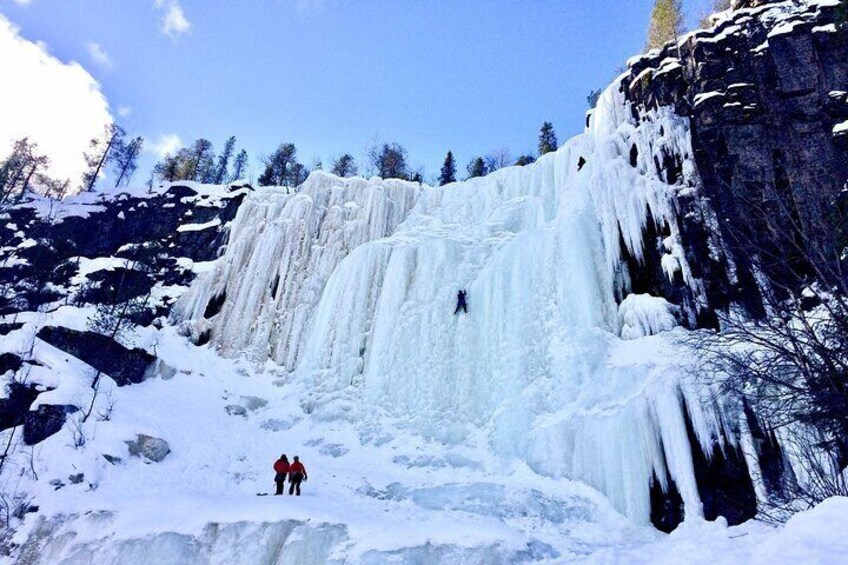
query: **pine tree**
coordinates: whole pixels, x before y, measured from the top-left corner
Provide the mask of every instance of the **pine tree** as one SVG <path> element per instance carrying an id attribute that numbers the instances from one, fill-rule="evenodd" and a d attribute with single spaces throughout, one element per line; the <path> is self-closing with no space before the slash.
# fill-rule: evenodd
<path id="1" fill-rule="evenodd" d="M 86 191 L 91 191 L 100 175 L 103 168 L 114 156 L 118 152 L 122 150 L 126 133 L 121 127 L 115 124 L 111 124 L 106 127 L 102 138 L 93 138 L 90 142 L 90 152 L 85 153 L 85 159 L 89 169 L 84 173 L 83 178 L 82 189 Z"/>
<path id="2" fill-rule="evenodd" d="M 448 151 L 443 165 L 441 169 L 439 180 L 440 187 L 456 181 L 456 165 L 455 160 L 451 151 Z"/>
<path id="3" fill-rule="evenodd" d="M 210 184 L 214 181 L 216 172 L 215 167 L 214 153 L 213 144 L 207 139 L 202 138 L 195 141 L 190 151 L 189 162 L 194 167 L 193 174 L 186 175 L 186 180 L 192 180 L 206 184 Z"/>
<path id="4" fill-rule="evenodd" d="M 242 149 L 237 155 L 233 164 L 232 172 L 227 182 L 232 182 L 244 179 L 246 177 L 248 169 L 248 154 L 246 150 Z"/>
<path id="5" fill-rule="evenodd" d="M 167 155 L 164 159 L 155 165 L 153 172 L 153 176 L 164 182 L 173 182 L 179 179 L 181 170 L 179 158 L 175 156 Z M 151 188 L 152 186 L 152 178 L 151 180 Z"/>
<path id="6" fill-rule="evenodd" d="M 466 169 L 468 173 L 468 178 L 474 178 L 486 176 L 487 172 L 485 162 L 482 157 L 476 157 L 469 163 Z"/>
<path id="7" fill-rule="evenodd" d="M 123 184 L 124 186 L 128 185 L 133 175 L 137 169 L 137 161 L 143 146 L 143 137 L 136 137 L 131 142 L 124 144 L 115 151 L 114 156 L 114 171 L 117 178 L 115 188 L 119 187 Z"/>
<path id="8" fill-rule="evenodd" d="M 668 42 L 674 40 L 683 32 L 684 20 L 682 5 L 682 0 L 656 0 L 651 16 L 648 36 L 648 49 L 656 49 L 660 48 Z"/>
<path id="9" fill-rule="evenodd" d="M 42 184 L 58 182 L 48 178 L 38 171 L 47 169 L 51 161 L 45 156 L 38 153 L 37 143 L 31 143 L 27 137 L 14 142 L 12 153 L 0 166 L 0 207 L 9 202 L 11 196 L 15 193 L 17 201 L 21 199 L 25 193 L 29 191 L 33 179 L 38 179 Z"/>
<path id="10" fill-rule="evenodd" d="M 545 121 L 540 130 L 538 147 L 539 155 L 541 156 L 557 150 L 558 146 L 558 142 L 552 123 Z"/>
<path id="11" fill-rule="evenodd" d="M 272 154 L 264 158 L 265 169 L 258 179 L 260 186 L 296 186 L 301 183 L 305 173 L 305 168 L 296 161 L 296 148 L 294 144 L 290 143 L 283 143 Z"/>
<path id="12" fill-rule="evenodd" d="M 331 172 L 335 175 L 341 177 L 349 177 L 357 175 L 357 168 L 353 156 L 347 153 L 345 153 L 335 160 L 332 166 Z"/>
<path id="13" fill-rule="evenodd" d="M 380 177 L 386 179 L 398 179 L 409 180 L 409 172 L 407 162 L 407 151 L 403 146 L 395 142 L 390 144 L 385 143 L 380 146 L 375 144 L 369 151 L 369 156 L 372 166 Z"/>
<path id="14" fill-rule="evenodd" d="M 236 136 L 231 136 L 226 142 L 223 150 L 219 155 L 213 180 L 213 184 L 217 184 L 219 185 L 225 183 L 229 177 L 228 174 L 230 159 L 231 161 L 235 148 L 236 140 Z"/>

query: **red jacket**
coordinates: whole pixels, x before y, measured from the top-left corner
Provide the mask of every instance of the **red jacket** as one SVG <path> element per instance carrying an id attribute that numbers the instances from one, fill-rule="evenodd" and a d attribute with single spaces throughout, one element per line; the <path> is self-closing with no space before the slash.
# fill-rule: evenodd
<path id="1" fill-rule="evenodd" d="M 301 462 L 298 461 L 291 463 L 289 471 L 292 473 L 300 473 L 306 476 L 306 472 L 305 468 Z"/>
<path id="2" fill-rule="evenodd" d="M 290 464 L 286 461 L 279 459 L 274 464 L 274 472 L 282 474 L 289 473 L 291 468 Z"/>

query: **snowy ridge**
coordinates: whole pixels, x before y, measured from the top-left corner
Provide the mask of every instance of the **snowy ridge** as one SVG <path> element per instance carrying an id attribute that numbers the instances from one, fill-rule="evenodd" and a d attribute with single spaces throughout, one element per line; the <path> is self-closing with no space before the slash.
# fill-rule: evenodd
<path id="1" fill-rule="evenodd" d="M 199 279 L 178 307 L 195 337 L 207 332 L 225 355 L 248 354 L 258 362 L 267 356 L 286 367 L 307 392 L 301 406 L 319 420 L 347 419 L 372 428 L 385 419 L 453 445 L 466 441 L 475 429 L 482 429 L 495 452 L 507 458 L 524 458 L 535 471 L 551 476 L 579 479 L 602 490 L 619 510 L 646 524 L 650 509 L 648 491 L 652 478 L 673 477 L 691 515 L 698 516 L 700 507 L 683 413 L 684 399 L 703 445 L 710 445 L 726 425 L 718 413 L 702 411 L 698 392 L 680 380 L 681 368 L 664 359 L 680 356 L 662 336 L 622 343 L 617 297 L 628 292 L 629 279 L 623 263 L 621 241 L 635 258 L 642 257 L 643 232 L 650 217 L 667 230 L 665 267 L 693 283 L 679 240 L 674 203 L 676 191 L 697 189 L 698 178 L 691 156 L 688 122 L 667 109 L 649 113 L 637 124 L 616 83 L 603 94 L 586 132 L 531 166 L 506 168 L 489 176 L 440 187 L 422 187 L 398 181 L 343 179 L 315 173 L 296 195 L 273 191 L 248 197 L 234 222 L 228 250 L 213 273 Z M 683 176 L 672 186 L 657 175 L 655 165 L 670 153 L 682 164 Z M 452 316 L 456 290 L 468 288 L 470 315 Z M 665 318 L 653 330 L 672 329 Z"/>

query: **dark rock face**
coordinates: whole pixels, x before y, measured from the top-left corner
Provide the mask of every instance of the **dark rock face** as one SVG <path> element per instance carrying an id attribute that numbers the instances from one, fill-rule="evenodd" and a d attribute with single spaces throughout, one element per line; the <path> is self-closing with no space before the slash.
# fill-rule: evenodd
<path id="1" fill-rule="evenodd" d="M 654 475 L 651 481 L 650 492 L 651 513 L 650 518 L 652 524 L 659 530 L 666 533 L 672 532 L 683 522 L 685 515 L 684 503 L 675 482 L 670 476 L 666 477 L 667 485 L 664 490 L 659 479 Z"/>
<path id="2" fill-rule="evenodd" d="M 4 336 L 23 327 L 23 323 L 0 323 L 0 336 Z M 0 371 L 1 374 L 4 371 Z"/>
<path id="3" fill-rule="evenodd" d="M 744 405 L 744 412 L 752 437 L 764 486 L 769 496 L 779 500 L 785 499 L 787 495 L 787 487 L 796 482 L 791 466 L 786 458 L 773 430 L 769 430 L 760 420 L 746 401 Z"/>
<path id="4" fill-rule="evenodd" d="M 699 495 L 703 506 L 704 517 L 708 520 L 714 520 L 720 516 L 724 517 L 730 525 L 737 525 L 755 517 L 757 513 L 757 504 L 756 495 L 750 473 L 740 445 L 734 445 L 727 437 L 715 438 L 708 453 L 704 452 L 695 435 L 691 421 L 687 416 L 686 421 Z"/>
<path id="5" fill-rule="evenodd" d="M 64 405 L 40 405 L 37 410 L 28 412 L 25 417 L 23 435 L 23 440 L 26 445 L 31 446 L 36 444 L 59 432 L 62 428 L 69 414 L 73 414 L 79 410 L 76 406 Z"/>
<path id="6" fill-rule="evenodd" d="M 848 146 L 834 135 L 834 127 L 848 118 L 848 32 L 834 28 L 835 7 L 795 7 L 793 12 L 783 14 L 779 30 L 774 22 L 758 16 L 774 2 L 750 0 L 737 3 L 737 7 L 758 8 L 740 11 L 714 29 L 693 33 L 678 49 L 669 43 L 662 51 L 636 60 L 623 84 L 625 96 L 633 103 L 634 117 L 640 119 L 644 111 L 663 106 L 673 106 L 679 115 L 690 117 L 694 158 L 703 183 L 701 196 L 680 198 L 682 240 L 693 275 L 702 281 L 710 310 L 725 310 L 736 304 L 755 317 L 765 315 L 753 270 L 741 253 L 742 245 L 761 249 L 762 267 L 773 279 L 790 283 L 787 265 L 802 261 L 772 237 L 766 224 L 798 225 L 799 235 L 812 241 L 830 236 L 819 231 L 823 214 L 827 214 L 848 178 Z M 709 253 L 704 235 L 719 229 L 726 247 L 724 254 Z M 663 296 L 686 307 L 689 291 L 675 283 L 674 289 L 662 288 Z M 689 320 L 689 326 L 711 326 L 708 313 L 699 312 Z M 673 161 L 658 165 L 670 181 L 677 176 Z M 645 242 L 650 243 L 655 234 L 647 233 Z"/>
<path id="7" fill-rule="evenodd" d="M 757 513 L 757 499 L 750 473 L 740 445 L 735 445 L 726 437 L 712 438 L 709 454 L 705 452 L 695 433 L 685 405 L 683 409 L 699 497 L 703 506 L 704 518 L 712 521 L 722 515 L 730 525 L 737 525 L 755 517 Z M 670 476 L 666 477 L 666 489 L 655 475 L 650 486 L 651 522 L 660 531 L 671 532 L 684 521 L 685 514 L 684 503 L 676 485 Z"/>
<path id="8" fill-rule="evenodd" d="M 157 358 L 140 349 L 128 349 L 106 336 L 92 332 L 80 332 L 61 327 L 44 327 L 38 332 L 37 337 L 53 346 L 70 354 L 111 377 L 120 386 L 141 383 L 146 377 Z"/>
<path id="9" fill-rule="evenodd" d="M 115 304 L 124 302 L 148 294 L 157 281 L 149 274 L 135 269 L 115 268 L 117 269 L 98 271 L 88 276 L 88 280 L 92 281 L 93 285 L 84 290 L 78 297 L 78 301 L 83 303 L 104 304 Z"/>
<path id="10" fill-rule="evenodd" d="M 7 371 L 16 372 L 23 366 L 23 360 L 17 355 L 10 353 L 0 354 L 0 375 L 4 375 Z"/>
<path id="11" fill-rule="evenodd" d="M 0 399 L 0 431 L 19 426 L 24 424 L 25 418 L 31 406 L 41 392 L 37 390 L 35 386 L 12 382 L 7 387 L 6 394 L 6 398 Z"/>
<path id="12" fill-rule="evenodd" d="M 10 220 L 0 223 L 0 246 L 11 248 L 20 260 L 0 267 L 0 283 L 10 289 L 0 300 L 0 315 L 34 309 L 63 298 L 86 304 L 115 304 L 147 294 L 156 283 L 167 285 L 188 285 L 195 275 L 176 258 L 204 261 L 214 260 L 226 242 L 226 224 L 233 219 L 249 187 L 243 187 L 214 196 L 199 194 L 189 186 L 174 185 L 163 192 L 149 195 L 111 194 L 85 209 L 85 214 L 73 215 L 54 221 L 39 217 L 27 204 L 4 209 Z M 78 274 L 77 257 L 95 258 L 104 257 L 124 258 L 129 262 L 124 268 L 107 268 L 88 274 L 84 286 L 75 294 L 67 289 L 70 278 Z M 151 307 L 151 314 L 146 321 L 167 313 L 168 307 Z M 28 237 L 38 243 L 32 246 L 20 245 Z"/>

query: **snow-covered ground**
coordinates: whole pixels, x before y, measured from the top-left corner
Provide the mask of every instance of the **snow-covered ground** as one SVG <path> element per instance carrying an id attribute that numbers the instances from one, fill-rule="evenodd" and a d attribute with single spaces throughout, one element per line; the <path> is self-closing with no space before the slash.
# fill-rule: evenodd
<path id="1" fill-rule="evenodd" d="M 84 427 L 86 446 L 75 447 L 75 429 L 70 425 L 33 449 L 33 469 L 40 481 L 26 483 L 40 508 L 17 534 L 24 563 L 188 563 L 453 562 L 486 563 L 530 561 L 608 563 L 838 563 L 848 552 L 848 500 L 833 500 L 810 513 L 797 516 L 781 531 L 756 522 L 734 527 L 692 519 L 669 537 L 619 514 L 601 493 L 576 480 L 546 478 L 518 459 L 507 460 L 492 453 L 482 429 L 458 446 L 429 440 L 390 419 L 365 427 L 338 419 L 322 421 L 303 412 L 301 383 L 270 362 L 262 368 L 244 361 L 222 359 L 209 346 L 196 348 L 169 326 L 162 330 L 146 329 L 132 339 L 137 346 L 152 347 L 176 372 L 173 377 L 152 379 L 131 387 L 101 389 L 95 413 L 114 407 L 109 421 L 95 420 Z M 272 463 L 282 453 L 300 456 L 310 473 L 301 497 L 273 497 Z M 33 354 L 51 374 L 61 372 L 62 380 L 90 378 L 90 369 L 57 349 L 36 340 Z M 128 456 L 125 442 L 140 433 L 166 438 L 172 451 L 160 464 Z M 3 347 L 27 346 L 39 317 L 31 316 L 25 327 L 4 338 Z M 50 318 L 80 328 L 86 312 L 65 307 Z M 661 335 L 643 339 L 641 347 L 666 347 Z M 102 453 L 122 458 L 119 464 L 107 462 Z M 77 485 L 68 480 L 81 472 L 85 478 Z M 63 401 L 45 392 L 40 401 Z"/>

